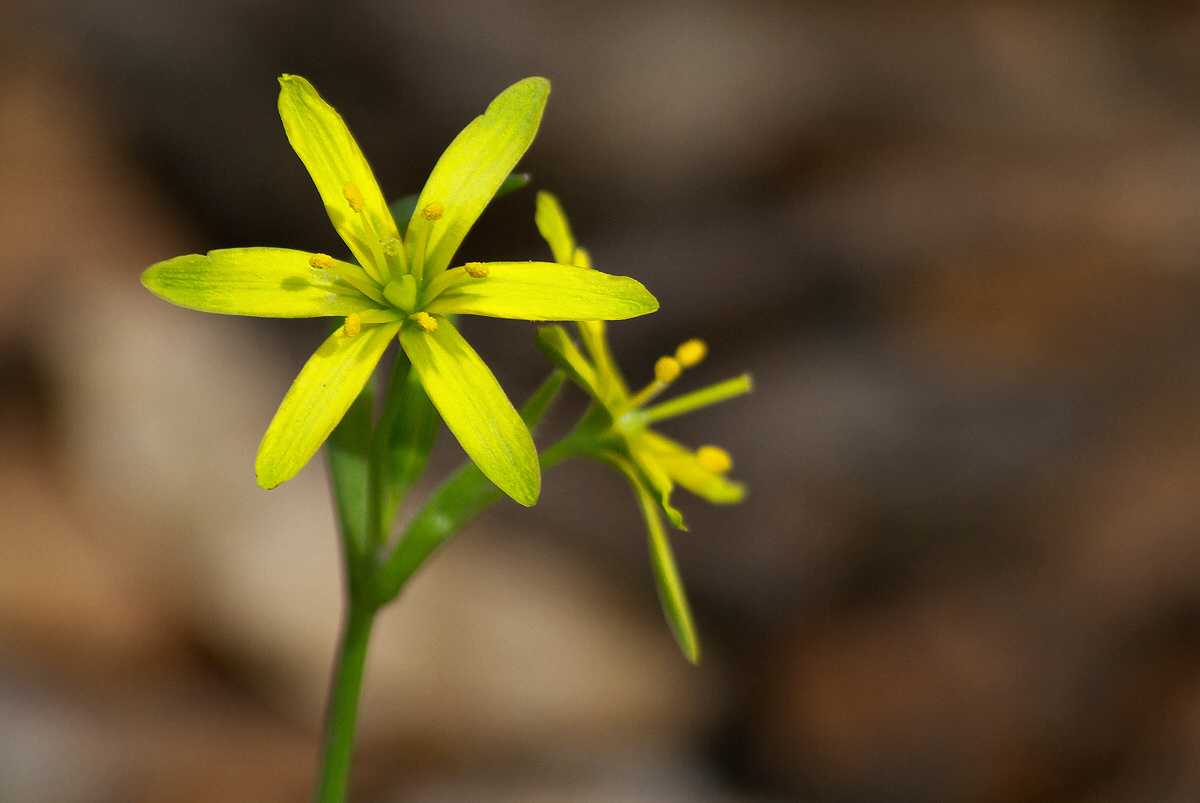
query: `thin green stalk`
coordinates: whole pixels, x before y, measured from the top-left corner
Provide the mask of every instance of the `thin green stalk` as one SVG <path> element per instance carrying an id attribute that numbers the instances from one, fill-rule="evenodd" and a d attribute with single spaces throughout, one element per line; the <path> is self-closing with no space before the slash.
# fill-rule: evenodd
<path id="1" fill-rule="evenodd" d="M 348 603 L 346 616 L 329 693 L 320 766 L 319 782 L 315 799 L 319 803 L 343 803 L 347 792 L 359 701 L 370 634 L 377 608 L 367 600 L 352 595 Z"/>

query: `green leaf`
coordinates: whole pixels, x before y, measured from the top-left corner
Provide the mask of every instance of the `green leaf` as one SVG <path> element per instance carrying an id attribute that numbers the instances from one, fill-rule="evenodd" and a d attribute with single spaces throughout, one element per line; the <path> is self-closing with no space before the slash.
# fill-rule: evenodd
<path id="1" fill-rule="evenodd" d="M 214 250 L 205 255 L 191 254 L 160 262 L 147 269 L 142 276 L 143 285 L 160 297 L 177 305 L 202 311 L 253 316 L 294 318 L 303 317 L 342 316 L 379 307 L 331 271 L 322 271 L 308 264 L 312 254 L 288 249 L 255 247 Z M 361 273 L 355 266 L 335 261 L 336 270 Z"/>
<path id="2" fill-rule="evenodd" d="M 425 282 L 446 268 L 467 233 L 531 143 L 539 125 L 550 87 L 546 78 L 523 79 L 502 92 L 489 106 L 485 113 L 474 120 L 457 136 L 440 158 L 421 193 L 417 207 L 406 232 L 406 247 L 410 255 L 417 250 L 418 230 L 428 226 L 424 272 Z M 443 206 L 443 217 L 431 223 L 420 217 L 420 211 L 435 201 Z"/>
<path id="3" fill-rule="evenodd" d="M 369 379 L 327 440 L 327 452 L 330 477 L 342 535 L 347 548 L 347 554 L 353 566 L 365 551 L 367 540 L 367 488 L 373 424 L 373 383 Z"/>
<path id="4" fill-rule="evenodd" d="M 373 172 L 340 115 L 320 97 L 310 83 L 302 77 L 284 74 L 280 79 L 279 112 L 289 141 L 307 169 L 321 196 L 331 221 L 360 264 L 366 266 L 374 263 L 373 251 L 379 241 L 399 235 Z M 373 231 L 365 230 L 359 215 L 353 212 L 343 192 L 346 182 L 354 183 L 364 199 L 363 214 Z"/>
<path id="5" fill-rule="evenodd" d="M 601 394 L 595 370 L 578 349 L 562 326 L 551 326 L 539 327 L 535 336 L 535 342 L 539 350 L 592 398 L 600 400 Z"/>
<path id="6" fill-rule="evenodd" d="M 400 323 L 365 326 L 356 337 L 347 337 L 340 328 L 323 343 L 305 365 L 284 398 L 260 445 L 256 462 L 256 469 L 259 485 L 267 489 L 273 488 L 295 475 L 320 447 L 356 399 L 389 343 L 400 328 Z"/>
<path id="7" fill-rule="evenodd" d="M 670 545 L 659 515 L 659 507 L 653 493 L 638 479 L 637 475 L 627 467 L 622 469 L 633 487 L 647 526 L 649 551 L 659 597 L 667 620 L 685 657 L 695 665 L 700 660 L 700 648 L 692 614 Z"/>
<path id="8" fill-rule="evenodd" d="M 488 274 L 481 278 L 471 278 L 462 267 L 444 273 L 430 289 L 431 294 L 444 285 L 449 286 L 424 307 L 431 313 L 452 314 L 468 314 L 536 321 L 614 320 L 632 318 L 658 309 L 658 301 L 636 280 L 569 265 L 539 262 L 486 262 Z"/>
<path id="9" fill-rule="evenodd" d="M 703 467 L 697 459 L 695 453 L 666 437 L 647 429 L 642 431 L 640 440 L 674 481 L 691 492 L 711 502 L 718 504 L 733 504 L 741 501 L 745 495 L 745 484 L 732 481 Z"/>
<path id="10" fill-rule="evenodd" d="M 540 233 L 550 246 L 556 262 L 566 264 L 574 263 L 575 241 L 563 209 L 555 196 L 547 191 L 538 191 L 536 201 L 535 222 Z"/>
<path id="11" fill-rule="evenodd" d="M 389 392 L 400 392 L 398 417 L 393 422 L 386 449 L 385 484 L 387 496 L 383 519 L 386 528 L 390 528 L 398 507 L 404 496 L 424 471 L 435 441 L 441 419 L 425 391 L 416 371 L 408 371 L 402 386 Z"/>
<path id="12" fill-rule="evenodd" d="M 536 500 L 541 486 L 537 453 L 528 430 L 490 370 L 447 319 L 438 315 L 436 331 L 426 333 L 412 320 L 406 321 L 400 333 L 401 344 L 420 377 L 424 389 L 451 431 L 469 456 L 489 479 L 519 503 L 530 507 Z"/>

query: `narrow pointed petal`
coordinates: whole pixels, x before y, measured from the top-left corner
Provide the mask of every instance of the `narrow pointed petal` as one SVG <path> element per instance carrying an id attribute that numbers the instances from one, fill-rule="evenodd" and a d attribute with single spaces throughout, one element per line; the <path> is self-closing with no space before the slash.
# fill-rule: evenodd
<path id="1" fill-rule="evenodd" d="M 446 268 L 467 233 L 531 143 L 539 125 L 550 87 L 547 79 L 534 77 L 517 82 L 494 99 L 484 114 L 472 121 L 455 139 L 440 158 L 421 193 L 414 215 L 406 233 L 406 246 L 411 253 L 416 248 L 418 227 L 428 226 L 424 275 L 429 278 Z M 444 212 L 440 219 L 430 223 L 420 218 L 420 211 L 433 202 L 441 204 Z"/>
<path id="2" fill-rule="evenodd" d="M 362 231 L 358 215 L 352 211 L 343 193 L 346 183 L 351 182 L 357 187 L 364 200 L 363 212 L 379 240 L 400 236 L 371 169 L 340 115 L 320 97 L 310 83 L 300 76 L 284 75 L 280 77 L 279 111 L 289 141 L 309 172 L 321 196 L 331 221 L 361 264 L 370 264 L 371 244 L 363 238 L 371 235 Z"/>
<path id="3" fill-rule="evenodd" d="M 545 326 L 538 329 L 534 339 L 539 350 L 553 363 L 565 373 L 590 396 L 602 402 L 602 392 L 598 384 L 596 373 L 592 366 L 584 357 L 561 326 Z"/>
<path id="4" fill-rule="evenodd" d="M 563 209 L 555 196 L 547 191 L 539 191 L 536 200 L 535 223 L 540 233 L 550 246 L 557 263 L 570 264 L 574 263 L 575 241 Z"/>
<path id="5" fill-rule="evenodd" d="M 680 512 L 671 505 L 670 497 L 674 487 L 674 482 L 671 476 L 657 460 L 655 455 L 639 440 L 631 444 L 630 455 L 634 464 L 643 478 L 644 485 L 653 491 L 661 510 L 675 528 L 687 531 L 687 527 Z"/>
<path id="6" fill-rule="evenodd" d="M 647 423 L 652 423 L 663 420 L 726 400 L 753 390 L 753 381 L 751 375 L 747 373 L 683 395 L 648 408 L 644 411 Z"/>
<path id="7" fill-rule="evenodd" d="M 430 399 L 467 454 L 492 482 L 519 503 L 530 507 L 536 500 L 541 486 L 537 452 L 527 428 L 488 367 L 448 320 L 438 316 L 436 330 L 426 333 L 414 321 L 406 321 L 400 333 L 400 340 Z"/>
<path id="8" fill-rule="evenodd" d="M 612 355 L 607 343 L 605 322 L 601 320 L 577 320 L 577 327 L 584 345 L 590 354 L 605 395 L 604 403 L 614 409 L 630 395 L 628 387 Z"/>
<path id="9" fill-rule="evenodd" d="M 641 435 L 642 442 L 653 452 L 658 462 L 677 484 L 715 504 L 733 504 L 741 501 L 746 493 L 744 484 L 730 480 L 724 476 L 710 471 L 702 466 L 697 459 L 695 453 L 668 438 L 650 430 L 644 430 Z"/>
<path id="10" fill-rule="evenodd" d="M 609 320 L 627 319 L 655 311 L 658 307 L 658 301 L 636 280 L 569 265 L 539 262 L 495 262 L 486 264 L 488 275 L 482 278 L 469 278 L 462 267 L 448 272 L 440 281 L 451 284 L 425 307 L 430 313 L 453 314 L 469 314 L 537 321 Z"/>
<path id="11" fill-rule="evenodd" d="M 626 476 L 636 493 L 640 508 L 647 526 L 648 544 L 659 598 L 669 625 L 685 657 L 694 664 L 699 662 L 700 656 L 699 642 L 694 621 L 668 538 L 659 515 L 659 507 L 654 494 L 644 483 L 632 466 L 626 463 L 616 467 Z"/>
<path id="12" fill-rule="evenodd" d="M 253 316 L 290 318 L 301 317 L 341 316 L 376 308 L 376 304 L 332 273 L 312 267 L 309 262 L 312 254 L 295 250 L 272 248 L 237 248 L 211 251 L 207 255 L 191 254 L 156 263 L 142 274 L 142 284 L 158 296 L 177 305 L 202 311 Z M 349 268 L 355 267 L 344 263 L 336 263 Z"/>
<path id="13" fill-rule="evenodd" d="M 370 376 L 388 344 L 400 328 L 399 323 L 365 327 L 356 337 L 348 337 L 340 329 L 328 338 L 307 362 L 283 400 L 260 445 L 256 465 L 259 486 L 268 489 L 273 488 L 295 475 L 320 447 L 349 408 Z"/>

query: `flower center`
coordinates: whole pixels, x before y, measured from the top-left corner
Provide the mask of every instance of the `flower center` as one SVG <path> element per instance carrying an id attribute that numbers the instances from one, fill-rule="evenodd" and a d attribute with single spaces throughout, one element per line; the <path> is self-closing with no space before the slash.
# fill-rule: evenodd
<path id="1" fill-rule="evenodd" d="M 395 307 L 405 313 L 411 313 L 416 306 L 417 290 L 416 280 L 410 274 L 403 274 L 397 279 L 388 283 L 383 290 L 385 298 Z"/>

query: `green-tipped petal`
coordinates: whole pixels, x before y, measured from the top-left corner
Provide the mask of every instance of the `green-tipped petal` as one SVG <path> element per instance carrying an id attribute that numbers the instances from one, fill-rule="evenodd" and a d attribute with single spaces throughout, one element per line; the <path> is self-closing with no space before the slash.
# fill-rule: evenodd
<path id="1" fill-rule="evenodd" d="M 674 487 L 674 481 L 664 466 L 657 461 L 656 456 L 645 444 L 635 440 L 630 446 L 630 455 L 634 464 L 644 479 L 644 484 L 653 491 L 660 508 L 674 528 L 687 531 L 687 527 L 680 512 L 671 505 L 670 497 Z"/>
<path id="2" fill-rule="evenodd" d="M 400 340 L 430 399 L 467 454 L 493 483 L 519 503 L 530 507 L 536 501 L 540 487 L 538 455 L 528 430 L 488 367 L 448 320 L 438 316 L 436 330 L 427 333 L 414 321 L 406 321 L 400 333 Z"/>
<path id="3" fill-rule="evenodd" d="M 668 622 L 684 655 L 694 664 L 699 662 L 700 656 L 699 642 L 692 614 L 667 536 L 659 516 L 659 506 L 652 491 L 646 487 L 636 471 L 627 463 L 620 461 L 616 466 L 627 478 L 635 491 L 647 528 L 649 550 L 659 598 Z"/>
<path id="4" fill-rule="evenodd" d="M 341 328 L 329 337 L 307 362 L 283 400 L 260 445 L 256 462 L 256 469 L 259 485 L 267 489 L 273 488 L 295 475 L 320 447 L 357 397 L 392 338 L 400 328 L 399 323 L 365 327 L 358 336 L 348 337 Z"/>
<path id="5" fill-rule="evenodd" d="M 677 484 L 715 504 L 731 504 L 739 502 L 744 498 L 745 488 L 743 484 L 728 479 L 703 467 L 694 453 L 672 440 L 650 430 L 644 430 L 641 434 L 642 443 L 653 452 L 658 462 Z"/>
<path id="6" fill-rule="evenodd" d="M 142 284 L 158 296 L 177 305 L 202 311 L 253 316 L 291 318 L 331 316 L 341 316 L 376 308 L 376 304 L 331 271 L 320 270 L 309 264 L 313 254 L 288 249 L 270 248 L 236 248 L 211 251 L 207 255 L 191 254 L 156 263 L 142 274 Z M 342 263 L 334 263 L 349 268 L 355 267 Z"/>
<path id="7" fill-rule="evenodd" d="M 550 88 L 547 79 L 534 77 L 517 82 L 499 95 L 482 115 L 473 120 L 454 140 L 440 158 L 421 193 L 415 212 L 406 232 L 406 247 L 411 254 L 417 249 L 418 229 L 428 226 L 423 275 L 428 279 L 447 267 L 467 232 L 477 219 L 531 143 L 538 127 Z M 421 218 L 421 211 L 432 203 L 442 204 L 443 216 L 430 224 Z"/>
<path id="8" fill-rule="evenodd" d="M 649 313 L 659 308 L 657 300 L 636 280 L 569 265 L 539 262 L 486 262 L 487 275 L 481 278 L 470 278 L 463 268 L 455 268 L 438 281 L 451 284 L 425 307 L 428 312 L 446 314 L 469 314 L 536 321 L 559 320 L 625 319 Z"/>
<path id="9" fill-rule="evenodd" d="M 753 391 L 753 382 L 750 374 L 747 373 L 686 394 L 648 408 L 644 412 L 646 423 L 652 423 L 663 420 L 729 399 Z"/>
<path id="10" fill-rule="evenodd" d="M 561 326 L 553 326 L 539 327 L 535 336 L 535 342 L 539 350 L 553 363 L 564 372 L 589 395 L 602 402 L 601 391 L 598 385 L 596 373 L 593 367 L 584 357 Z"/>
<path id="11" fill-rule="evenodd" d="M 306 167 L 320 194 L 332 223 L 362 265 L 373 263 L 371 233 L 363 231 L 358 214 L 352 211 L 343 192 L 347 182 L 354 184 L 364 199 L 363 213 L 371 225 L 378 240 L 399 236 L 385 200 L 371 169 L 340 115 L 320 97 L 310 83 L 302 77 L 284 74 L 280 79 L 279 111 L 288 139 Z"/>
<path id="12" fill-rule="evenodd" d="M 539 231 L 550 247 L 557 263 L 570 264 L 574 263 L 575 241 L 563 209 L 555 196 L 547 191 L 539 191 L 536 200 L 535 222 Z"/>

